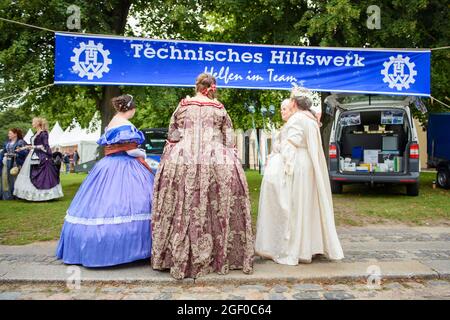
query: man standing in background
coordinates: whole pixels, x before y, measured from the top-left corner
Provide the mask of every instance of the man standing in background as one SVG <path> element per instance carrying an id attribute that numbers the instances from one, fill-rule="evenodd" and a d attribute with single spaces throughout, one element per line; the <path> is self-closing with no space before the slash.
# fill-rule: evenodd
<path id="1" fill-rule="evenodd" d="M 76 149 L 73 154 L 73 160 L 74 166 L 78 165 L 79 163 L 80 157 Z"/>
<path id="2" fill-rule="evenodd" d="M 65 171 L 67 175 L 70 171 L 70 157 L 68 153 L 66 152 L 65 152 L 63 157 L 63 161 L 65 166 Z"/>

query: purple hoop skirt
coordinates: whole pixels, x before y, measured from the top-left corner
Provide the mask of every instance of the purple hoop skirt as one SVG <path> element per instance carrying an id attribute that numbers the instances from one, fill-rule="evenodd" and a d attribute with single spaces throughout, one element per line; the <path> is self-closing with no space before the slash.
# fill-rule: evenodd
<path id="1" fill-rule="evenodd" d="M 80 264 L 87 267 L 102 267 L 116 265 L 149 258 L 151 254 L 151 207 L 154 175 L 147 170 L 140 162 L 125 153 L 121 153 L 105 157 L 97 163 L 80 187 L 67 212 L 56 254 L 56 256 L 67 264 Z"/>

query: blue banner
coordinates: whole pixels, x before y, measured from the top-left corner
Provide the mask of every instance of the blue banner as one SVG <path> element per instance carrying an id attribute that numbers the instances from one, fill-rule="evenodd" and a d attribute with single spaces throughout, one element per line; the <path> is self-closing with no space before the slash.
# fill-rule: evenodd
<path id="1" fill-rule="evenodd" d="M 202 72 L 209 72 L 217 78 L 218 88 L 274 89 L 291 89 L 293 83 L 315 91 L 430 96 L 430 50 L 421 50 L 342 48 L 302 47 L 234 44 L 180 41 L 173 41 L 93 35 L 80 35 L 56 33 L 55 66 L 55 84 L 123 85 L 173 86 L 188 87 L 194 86 L 196 76 Z"/>

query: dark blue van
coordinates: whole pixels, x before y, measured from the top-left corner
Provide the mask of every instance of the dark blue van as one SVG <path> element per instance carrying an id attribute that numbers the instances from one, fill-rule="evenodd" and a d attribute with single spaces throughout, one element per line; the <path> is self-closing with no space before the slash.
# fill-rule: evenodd
<path id="1" fill-rule="evenodd" d="M 429 115 L 427 134 L 427 138 L 428 166 L 437 169 L 437 175 L 436 180 L 439 187 L 447 189 L 450 189 L 450 112 L 446 113 L 433 113 Z"/>

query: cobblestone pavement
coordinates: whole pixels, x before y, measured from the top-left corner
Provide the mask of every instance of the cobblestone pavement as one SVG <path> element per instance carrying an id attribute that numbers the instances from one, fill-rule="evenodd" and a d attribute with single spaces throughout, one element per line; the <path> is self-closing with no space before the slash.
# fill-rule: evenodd
<path id="1" fill-rule="evenodd" d="M 402 300 L 407 299 L 425 299 L 450 300 L 450 281 L 444 280 L 411 280 L 406 281 L 380 283 L 379 288 L 370 288 L 367 283 L 362 282 L 320 283 L 292 283 L 237 285 L 213 285 L 198 286 L 167 285 L 107 284 L 81 284 L 79 289 L 70 289 L 64 285 L 46 284 L 0 284 L 0 300 L 26 300 L 30 299 L 49 300 L 87 299 L 142 300 L 176 300 L 180 299 L 193 300 L 319 300 L 374 299 Z"/>
<path id="2" fill-rule="evenodd" d="M 338 233 L 344 249 L 345 258 L 343 262 L 356 262 L 418 260 L 450 260 L 450 227 L 397 227 L 376 226 L 372 227 L 350 227 L 338 228 Z M 63 263 L 56 259 L 53 254 L 57 242 L 48 242 L 49 250 L 42 251 L 33 249 L 23 253 L 18 251 L 19 246 L 0 246 L 0 263 L 17 263 L 15 262 L 46 264 L 51 265 L 59 265 Z"/>
<path id="3" fill-rule="evenodd" d="M 429 227 L 376 226 L 337 228 L 344 249 L 345 259 L 340 263 L 331 263 L 320 257 L 314 260 L 312 264 L 286 268 L 267 260 L 255 259 L 255 273 L 259 278 L 253 279 L 240 273 L 212 278 L 205 277 L 202 281 L 172 281 L 167 272 L 158 272 L 151 269 L 147 260 L 112 268 L 90 269 L 81 268 L 83 281 L 80 289 L 71 290 L 64 285 L 69 276 L 67 267 L 54 257 L 54 253 L 56 242 L 45 242 L 22 246 L 0 246 L 0 299 L 253 299 L 389 299 L 450 299 L 450 227 Z M 370 270 L 365 268 L 381 265 L 382 282 L 380 289 L 368 288 L 366 281 Z"/>

